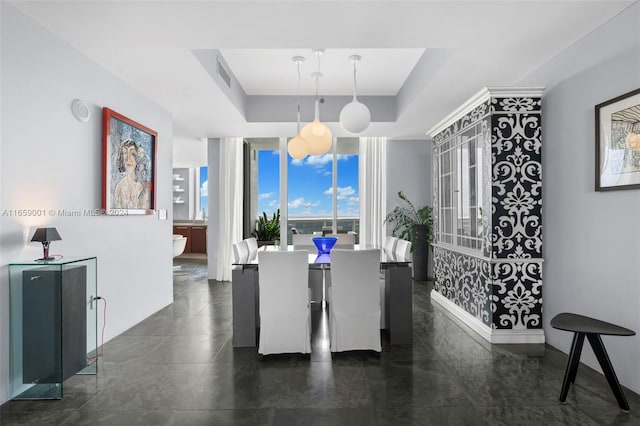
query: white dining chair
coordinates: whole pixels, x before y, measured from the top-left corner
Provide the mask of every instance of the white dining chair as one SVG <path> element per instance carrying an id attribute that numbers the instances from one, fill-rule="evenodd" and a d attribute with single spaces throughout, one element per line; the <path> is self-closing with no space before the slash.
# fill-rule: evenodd
<path id="1" fill-rule="evenodd" d="M 379 285 L 381 309 L 380 328 L 385 330 L 386 326 L 385 319 L 385 315 L 386 311 L 385 306 L 386 279 L 384 270 L 380 270 Z M 395 251 L 397 243 L 400 240 L 396 237 L 392 236 L 386 236 L 385 242 L 383 246 L 385 254 L 391 258 L 395 258 Z"/>
<path id="2" fill-rule="evenodd" d="M 336 237 L 337 241 L 334 247 L 338 249 L 354 249 L 355 243 L 355 234 L 349 233 L 340 233 L 338 234 L 326 234 L 325 237 Z"/>
<path id="3" fill-rule="evenodd" d="M 258 353 L 264 355 L 278 353 L 311 353 L 311 347 L 310 341 L 311 323 L 308 285 L 307 281 L 308 273 L 308 251 L 262 251 L 258 253 L 258 265 L 260 330 Z"/>
<path id="4" fill-rule="evenodd" d="M 390 236 L 386 236 L 384 247 L 385 252 L 390 253 L 388 254 L 393 254 L 395 249 L 398 238 L 396 237 Z"/>
<path id="5" fill-rule="evenodd" d="M 380 249 L 360 250 L 348 250 L 334 249 L 331 254 L 330 284 L 328 288 L 329 323 L 331 352 L 338 352 L 350 350 L 373 350 L 377 352 L 381 352 L 380 325 L 380 318 L 381 312 L 379 287 Z"/>
<path id="6" fill-rule="evenodd" d="M 399 239 L 396 244 L 395 251 L 395 255 L 398 260 L 411 260 L 411 247 L 412 243 L 410 241 Z"/>
<path id="7" fill-rule="evenodd" d="M 255 260 L 257 256 L 258 250 L 258 246 L 256 238 L 252 237 L 245 239 L 249 252 L 248 260 L 251 261 Z"/>
<path id="8" fill-rule="evenodd" d="M 238 264 L 239 263 L 247 263 L 249 260 L 249 249 L 246 241 L 243 240 L 233 245 L 234 257 L 234 263 Z"/>
<path id="9" fill-rule="evenodd" d="M 317 251 L 317 249 L 312 240 L 314 236 L 313 234 L 293 234 L 292 237 L 293 250 L 307 250 L 313 253 Z"/>

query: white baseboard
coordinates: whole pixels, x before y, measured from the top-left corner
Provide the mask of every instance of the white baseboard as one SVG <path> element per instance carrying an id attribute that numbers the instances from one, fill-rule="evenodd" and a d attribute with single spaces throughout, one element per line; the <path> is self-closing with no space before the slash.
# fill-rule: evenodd
<path id="1" fill-rule="evenodd" d="M 534 344 L 545 343 L 544 330 L 515 330 L 493 329 L 485 324 L 475 317 L 435 290 L 431 290 L 431 300 L 445 309 L 463 323 L 477 333 L 488 342 L 494 344 Z"/>

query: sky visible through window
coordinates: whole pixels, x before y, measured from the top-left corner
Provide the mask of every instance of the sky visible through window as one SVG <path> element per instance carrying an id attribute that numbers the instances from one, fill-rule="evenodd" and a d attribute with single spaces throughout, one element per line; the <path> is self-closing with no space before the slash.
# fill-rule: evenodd
<path id="1" fill-rule="evenodd" d="M 302 160 L 295 160 L 288 156 L 288 213 L 290 218 L 301 217 L 332 217 L 332 154 L 325 154 L 320 156 L 308 156 Z M 269 216 L 280 207 L 279 175 L 279 151 L 261 150 L 258 153 L 258 213 L 266 212 Z M 359 217 L 358 169 L 358 156 L 338 154 L 338 217 Z"/>
<path id="2" fill-rule="evenodd" d="M 208 217 L 208 167 L 200 167 L 199 171 L 200 173 L 200 203 L 202 218 Z"/>

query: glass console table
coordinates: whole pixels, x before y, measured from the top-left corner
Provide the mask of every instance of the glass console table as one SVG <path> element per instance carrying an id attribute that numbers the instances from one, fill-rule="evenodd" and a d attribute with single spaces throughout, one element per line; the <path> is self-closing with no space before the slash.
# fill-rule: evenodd
<path id="1" fill-rule="evenodd" d="M 63 382 L 74 374 L 97 374 L 97 368 L 97 286 L 97 257 L 70 257 L 49 261 L 31 261 L 11 263 L 9 267 L 10 283 L 10 399 L 61 399 L 63 395 Z"/>

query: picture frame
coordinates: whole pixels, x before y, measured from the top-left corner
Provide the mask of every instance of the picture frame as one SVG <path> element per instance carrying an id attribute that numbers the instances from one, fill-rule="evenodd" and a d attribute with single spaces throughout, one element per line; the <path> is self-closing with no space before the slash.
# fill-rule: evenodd
<path id="1" fill-rule="evenodd" d="M 157 132 L 107 107 L 103 107 L 102 138 L 103 155 L 102 160 L 102 208 L 105 215 L 143 215 L 154 214 L 156 209 L 156 156 Z"/>
<path id="2" fill-rule="evenodd" d="M 632 189 L 640 189 L 640 88 L 602 103 L 595 106 L 595 191 L 601 191 Z"/>

